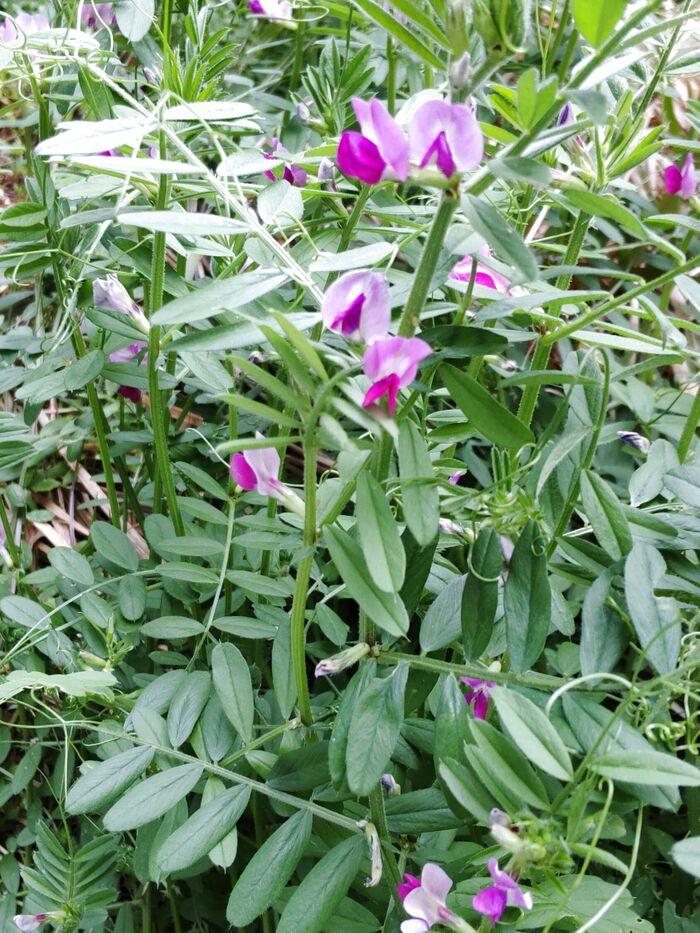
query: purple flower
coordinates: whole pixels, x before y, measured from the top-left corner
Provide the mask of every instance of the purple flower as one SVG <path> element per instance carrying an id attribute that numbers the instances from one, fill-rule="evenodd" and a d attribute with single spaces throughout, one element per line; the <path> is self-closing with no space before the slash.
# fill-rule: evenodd
<path id="1" fill-rule="evenodd" d="M 572 111 L 571 105 L 568 103 L 566 103 L 559 113 L 556 123 L 557 127 L 563 126 L 570 122 L 573 116 Z"/>
<path id="2" fill-rule="evenodd" d="M 408 894 L 413 890 L 421 887 L 421 880 L 409 873 L 404 873 L 404 882 L 397 884 L 397 892 L 400 899 L 403 902 Z"/>
<path id="3" fill-rule="evenodd" d="M 304 187 L 307 182 L 307 172 L 302 168 L 293 164 L 285 164 L 282 178 L 292 185 L 299 187 Z M 273 153 L 263 153 L 265 159 L 271 160 L 275 159 L 275 152 L 289 153 L 288 151 L 276 136 L 272 141 L 273 143 Z M 263 173 L 270 181 L 275 181 L 276 177 L 273 171 L 270 170 Z"/>
<path id="4" fill-rule="evenodd" d="M 364 372 L 372 383 L 363 400 L 362 407 L 368 407 L 386 395 L 389 414 L 394 415 L 396 407 L 396 401 L 399 389 L 409 385 L 416 377 L 418 364 L 432 352 L 430 345 L 419 338 L 406 338 L 397 336 L 385 338 L 374 343 L 365 352 L 363 360 Z"/>
<path id="5" fill-rule="evenodd" d="M 403 908 L 413 919 L 401 922 L 401 933 L 424 933 L 437 924 L 442 924 L 457 930 L 464 927 L 463 922 L 446 907 L 446 899 L 453 882 L 441 867 L 432 863 L 426 863 L 422 871 L 420 881 L 410 875 L 405 875 L 406 883 L 397 885 L 398 892 L 403 902 Z"/>
<path id="6" fill-rule="evenodd" d="M 131 297 L 115 275 L 111 273 L 103 279 L 96 279 L 93 283 L 93 302 L 96 307 L 131 316 L 144 333 L 148 333 L 150 329 L 150 324 L 138 305 Z"/>
<path id="7" fill-rule="evenodd" d="M 458 485 L 460 478 L 467 472 L 464 470 L 458 470 L 448 478 L 448 483 L 454 485 Z"/>
<path id="8" fill-rule="evenodd" d="M 518 884 L 509 874 L 500 871 L 497 859 L 493 858 L 488 861 L 487 866 L 494 883 L 474 896 L 472 903 L 473 908 L 480 913 L 489 917 L 492 924 L 498 923 L 507 906 L 517 906 L 524 910 L 531 910 L 533 905 L 531 893 L 523 893 Z"/>
<path id="9" fill-rule="evenodd" d="M 344 174 L 358 179 L 367 184 L 375 184 L 384 179 L 404 180 L 408 177 L 409 165 L 408 142 L 402 129 L 379 100 L 364 101 L 353 97 L 352 104 L 361 131 L 345 131 L 340 139 L 337 155 L 338 166 Z"/>
<path id="10" fill-rule="evenodd" d="M 648 454 L 650 446 L 650 441 L 646 438 L 636 432 L 622 431 L 618 431 L 617 435 L 621 443 L 626 446 L 632 447 L 644 455 Z"/>
<path id="11" fill-rule="evenodd" d="M 6 16 L 0 29 L 0 42 L 4 45 L 17 48 L 24 46 L 27 37 L 35 33 L 50 29 L 50 23 L 44 14 L 29 14 L 21 11 L 12 19 Z"/>
<path id="12" fill-rule="evenodd" d="M 272 447 L 255 448 L 233 455 L 230 464 L 230 474 L 238 486 L 247 491 L 255 490 L 262 495 L 273 497 L 289 506 L 292 500 L 298 497 L 281 482 L 278 477 L 280 466 L 280 457 L 276 448 Z M 256 440 L 264 440 L 264 436 L 260 432 L 256 432 Z"/>
<path id="13" fill-rule="evenodd" d="M 321 307 L 321 312 L 324 325 L 330 329 L 343 335 L 346 339 L 360 341 L 370 344 L 387 336 L 391 316 L 388 281 L 383 273 L 369 270 L 359 270 L 345 273 L 329 287 L 324 296 Z"/>
<path id="14" fill-rule="evenodd" d="M 690 199 L 695 193 L 698 183 L 694 165 L 693 157 L 691 153 L 687 153 L 683 164 L 683 168 L 679 169 L 677 165 L 670 165 L 666 168 L 664 173 L 666 190 L 669 195 L 675 195 L 680 193 L 681 197 L 686 200 Z"/>
<path id="15" fill-rule="evenodd" d="M 489 703 L 490 691 L 496 684 L 493 682 L 465 677 L 459 679 L 464 683 L 469 685 L 472 689 L 466 692 L 465 699 L 468 705 L 473 706 L 474 719 L 486 719 Z"/>
<path id="16" fill-rule="evenodd" d="M 110 353 L 108 359 L 110 363 L 117 363 L 130 362 L 136 358 L 140 352 L 147 347 L 147 343 L 143 341 L 138 341 L 123 348 L 121 348 Z M 118 389 L 119 394 L 136 404 L 140 403 L 142 396 L 142 392 L 139 388 L 124 385 L 120 385 Z M 143 365 L 147 358 L 145 354 L 139 362 Z"/>
<path id="17" fill-rule="evenodd" d="M 483 135 L 472 109 L 464 104 L 451 104 L 442 100 L 429 100 L 419 107 L 410 120 L 408 131 L 410 160 L 421 169 L 433 165 L 447 178 L 474 168 L 482 159 L 484 147 Z"/>
<path id="18" fill-rule="evenodd" d="M 286 0 L 249 0 L 248 5 L 250 12 L 257 16 L 263 16 L 273 21 L 282 22 L 292 20 L 292 4 Z"/>
<path id="19" fill-rule="evenodd" d="M 104 26 L 111 26 L 116 25 L 116 17 L 115 17 L 112 3 L 93 3 L 88 0 L 85 4 L 81 12 L 81 21 L 82 25 L 89 29 L 98 29 Z"/>
<path id="20" fill-rule="evenodd" d="M 476 273 L 474 279 L 475 284 L 505 294 L 509 293 L 510 281 L 502 275 L 490 269 L 485 263 L 477 262 Z M 472 274 L 472 256 L 464 256 L 452 269 L 449 277 L 458 281 L 469 282 Z M 489 247 L 485 245 L 479 251 L 479 255 L 488 259 L 491 255 Z"/>
<path id="21" fill-rule="evenodd" d="M 25 933 L 29 933 L 36 930 L 47 920 L 47 914 L 38 914 L 34 915 L 28 914 L 21 914 L 13 916 L 13 921 L 19 930 Z"/>

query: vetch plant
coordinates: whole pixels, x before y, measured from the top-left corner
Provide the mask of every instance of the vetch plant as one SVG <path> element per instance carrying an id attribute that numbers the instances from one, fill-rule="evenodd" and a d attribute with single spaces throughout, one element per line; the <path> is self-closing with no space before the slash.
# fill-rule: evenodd
<path id="1" fill-rule="evenodd" d="M 697 34 L 693 4 L 472 0 L 352 0 L 351 4 L 140 2 L 39 6 L 30 1 L 3 21 L 4 198 L 0 211 L 0 803 L 0 928 L 130 933 L 387 931 L 596 930 L 680 933 L 700 926 L 693 882 L 700 876 L 697 828 L 700 498 L 697 316 L 700 245 L 695 188 Z"/>

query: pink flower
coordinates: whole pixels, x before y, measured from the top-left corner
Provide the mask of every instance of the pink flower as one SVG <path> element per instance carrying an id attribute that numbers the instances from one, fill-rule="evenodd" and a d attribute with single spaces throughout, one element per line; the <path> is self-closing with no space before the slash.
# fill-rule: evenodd
<path id="1" fill-rule="evenodd" d="M 305 187 L 307 180 L 307 172 L 302 168 L 293 164 L 285 164 L 282 178 L 297 187 Z M 281 143 L 279 139 L 276 137 L 272 139 L 273 145 L 273 153 L 264 153 L 265 158 L 271 160 L 275 159 L 274 152 L 278 152 L 287 153 L 288 151 Z M 276 177 L 273 171 L 270 170 L 263 173 L 270 181 L 275 181 Z"/>
<path id="2" fill-rule="evenodd" d="M 468 705 L 473 706 L 474 719 L 486 719 L 489 703 L 490 691 L 496 684 L 493 682 L 463 677 L 459 679 L 464 683 L 469 685 L 472 689 L 466 692 L 465 699 Z"/>
<path id="3" fill-rule="evenodd" d="M 104 26 L 111 26 L 116 25 L 116 17 L 115 17 L 112 3 L 94 3 L 87 0 L 81 12 L 81 23 L 88 29 L 98 29 Z"/>
<path id="4" fill-rule="evenodd" d="M 454 473 L 448 478 L 448 483 L 454 485 L 458 485 L 460 478 L 467 472 L 464 470 L 459 470 Z"/>
<path id="5" fill-rule="evenodd" d="M 50 29 L 50 23 L 44 14 L 29 14 L 21 11 L 12 20 L 9 16 L 4 19 L 0 32 L 0 41 L 3 45 L 18 48 L 24 47 L 27 36 Z"/>
<path id="6" fill-rule="evenodd" d="M 473 908 L 480 913 L 489 917 L 492 924 L 498 923 L 507 906 L 516 906 L 524 910 L 531 910 L 533 905 L 532 894 L 528 893 L 523 893 L 518 884 L 509 874 L 500 871 L 497 859 L 493 858 L 488 861 L 487 866 L 494 883 L 474 896 L 472 903 Z"/>
<path id="7" fill-rule="evenodd" d="M 279 22 L 290 21 L 293 19 L 292 12 L 292 4 L 286 0 L 249 0 L 248 5 L 250 12 L 257 16 L 263 16 L 273 21 Z"/>
<path id="8" fill-rule="evenodd" d="M 21 914 L 13 916 L 13 921 L 19 930 L 29 933 L 36 930 L 44 923 L 47 918 L 47 914 L 38 914 L 34 915 L 28 914 Z"/>
<path id="9" fill-rule="evenodd" d="M 110 353 L 108 359 L 110 363 L 117 363 L 130 362 L 135 359 L 142 350 L 146 349 L 147 343 L 143 341 L 138 341 L 123 348 L 121 348 Z M 136 404 L 140 402 L 142 397 L 142 391 L 135 387 L 124 385 L 120 385 L 118 389 L 119 394 Z M 146 361 L 147 357 L 145 354 L 140 361 L 142 366 Z"/>
<path id="10" fill-rule="evenodd" d="M 385 179 L 407 180 L 409 167 L 408 143 L 403 131 L 382 103 L 375 98 L 368 102 L 353 97 L 352 104 L 361 131 L 345 131 L 340 139 L 337 155 L 338 166 L 344 174 L 358 179 L 366 184 L 375 184 Z"/>
<path id="11" fill-rule="evenodd" d="M 432 863 L 426 863 L 422 871 L 420 881 L 410 875 L 404 875 L 408 882 L 397 886 L 405 910 L 413 919 L 401 922 L 401 933 L 423 933 L 439 923 L 458 929 L 463 927 L 463 923 L 446 907 L 446 898 L 452 886 L 452 881 L 442 868 Z"/>
<path id="12" fill-rule="evenodd" d="M 421 886 L 421 880 L 409 873 L 404 873 L 404 882 L 397 884 L 397 892 L 402 902 L 403 902 L 408 894 L 413 890 Z"/>
<path id="13" fill-rule="evenodd" d="M 475 284 L 505 294 L 509 294 L 510 282 L 504 276 L 492 270 L 485 263 L 477 262 L 476 271 L 474 280 Z M 465 256 L 454 266 L 450 273 L 450 278 L 469 283 L 472 273 L 473 256 Z M 479 251 L 479 255 L 486 259 L 490 258 L 491 254 L 489 247 L 485 244 Z"/>
<path id="14" fill-rule="evenodd" d="M 351 340 L 362 341 L 369 344 L 387 336 L 391 316 L 388 281 L 383 273 L 369 270 L 358 270 L 345 273 L 330 286 L 324 295 L 321 307 L 322 320 L 325 326 Z"/>
<path id="15" fill-rule="evenodd" d="M 254 490 L 265 496 L 271 496 L 287 504 L 292 493 L 278 478 L 280 467 L 280 457 L 276 448 L 271 447 L 255 448 L 233 455 L 230 464 L 230 473 L 235 482 L 243 489 L 247 491 Z M 256 439 L 263 441 L 264 437 L 260 432 L 256 432 Z"/>
<path id="16" fill-rule="evenodd" d="M 474 168 L 481 160 L 484 148 L 483 135 L 472 109 L 464 104 L 452 104 L 442 100 L 429 100 L 419 107 L 410 120 L 408 131 L 410 160 L 421 169 L 433 165 L 447 178 Z"/>
<path id="17" fill-rule="evenodd" d="M 432 352 L 430 345 L 419 338 L 406 338 L 397 336 L 378 340 L 369 347 L 364 354 L 363 363 L 365 373 L 372 383 L 363 400 L 362 407 L 368 407 L 386 395 L 389 414 L 395 414 L 398 391 L 412 382 L 416 377 L 418 364 Z"/>
<path id="18" fill-rule="evenodd" d="M 695 193 L 698 183 L 692 154 L 688 152 L 685 158 L 682 170 L 675 165 L 670 165 L 666 168 L 664 173 L 666 190 L 669 195 L 675 195 L 680 193 L 681 197 L 686 200 L 690 199 Z"/>

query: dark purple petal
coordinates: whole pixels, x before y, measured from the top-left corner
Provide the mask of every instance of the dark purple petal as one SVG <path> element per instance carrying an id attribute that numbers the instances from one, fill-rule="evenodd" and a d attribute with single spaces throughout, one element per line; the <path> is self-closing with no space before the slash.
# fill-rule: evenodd
<path id="1" fill-rule="evenodd" d="M 472 907 L 478 912 L 488 917 L 493 925 L 497 923 L 505 910 L 507 903 L 507 896 L 505 892 L 495 885 L 486 888 L 474 896 L 472 900 Z"/>
<path id="2" fill-rule="evenodd" d="M 118 389 L 118 393 L 135 404 L 137 404 L 141 401 L 142 393 L 140 389 L 133 387 L 124 385 L 120 385 Z"/>
<path id="3" fill-rule="evenodd" d="M 456 172 L 456 166 L 452 156 L 445 132 L 441 131 L 433 141 L 421 161 L 420 166 L 422 168 L 429 164 L 434 157 L 438 168 L 448 179 Z"/>
<path id="4" fill-rule="evenodd" d="M 489 699 L 488 695 L 484 690 L 479 690 L 474 692 L 474 696 L 473 710 L 475 719 L 484 720 L 486 719 L 488 713 Z"/>
<path id="5" fill-rule="evenodd" d="M 331 325 L 330 329 L 336 331 L 340 330 L 343 336 L 347 337 L 355 332 L 359 329 L 360 325 L 362 311 L 366 296 L 361 294 L 354 299 L 350 305 L 335 318 Z"/>
<path id="6" fill-rule="evenodd" d="M 400 385 L 399 377 L 394 374 L 390 374 L 372 385 L 365 395 L 362 406 L 366 408 L 370 406 L 386 395 L 389 414 L 394 415 L 396 407 L 396 401 Z"/>
<path id="7" fill-rule="evenodd" d="M 232 457 L 230 465 L 230 473 L 237 485 L 248 491 L 255 489 L 257 485 L 257 478 L 255 473 L 248 463 L 243 453 L 237 453 Z"/>
<path id="8" fill-rule="evenodd" d="M 358 179 L 366 184 L 375 184 L 381 181 L 386 165 L 376 145 L 360 133 L 353 131 L 345 131 L 342 136 L 338 147 L 337 158 L 338 166 L 344 174 Z"/>

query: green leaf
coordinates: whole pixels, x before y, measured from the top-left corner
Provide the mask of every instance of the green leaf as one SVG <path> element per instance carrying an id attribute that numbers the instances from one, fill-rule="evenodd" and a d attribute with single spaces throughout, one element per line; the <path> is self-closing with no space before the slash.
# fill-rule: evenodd
<path id="1" fill-rule="evenodd" d="M 353 711 L 349 729 L 346 753 L 347 781 L 352 792 L 359 795 L 367 795 L 376 785 L 386 768 L 398 740 L 404 716 L 404 695 L 408 674 L 408 666 L 402 663 L 398 665 L 390 675 L 374 679 L 358 698 Z"/>
<path id="2" fill-rule="evenodd" d="M 388 502 L 386 493 L 372 475 L 365 472 L 361 474 L 357 482 L 356 501 L 356 515 L 359 535 L 368 569 L 375 584 L 384 592 L 395 593 L 399 591 L 404 580 L 405 572 L 405 557 L 397 524 Z"/>
<path id="3" fill-rule="evenodd" d="M 574 0 L 573 7 L 573 14 L 576 25 L 579 31 L 594 48 L 600 47 L 613 31 L 627 4 L 627 0 Z"/>
<path id="4" fill-rule="evenodd" d="M 275 831 L 260 847 L 245 867 L 231 892 L 226 913 L 227 921 L 237 927 L 244 927 L 251 923 L 273 903 L 292 875 L 306 848 L 312 829 L 312 813 L 301 809 Z"/>
<path id="5" fill-rule="evenodd" d="M 371 577 L 359 545 L 346 533 L 334 527 L 326 527 L 324 531 L 324 541 L 339 572 L 351 596 L 377 626 L 391 635 L 398 637 L 406 633 L 409 625 L 407 613 L 398 596 L 381 591 L 372 584 Z"/>
<path id="6" fill-rule="evenodd" d="M 660 674 L 669 673 L 675 669 L 679 657 L 682 630 L 677 605 L 673 599 L 654 596 L 654 589 L 666 570 L 666 564 L 660 553 L 649 544 L 637 541 L 627 558 L 625 564 L 625 594 L 629 613 L 641 646 L 649 661 Z"/>
<path id="7" fill-rule="evenodd" d="M 109 523 L 99 521 L 93 523 L 91 527 L 91 539 L 97 553 L 110 562 L 130 572 L 138 571 L 138 557 L 133 545 L 126 534 Z"/>
<path id="8" fill-rule="evenodd" d="M 104 353 L 99 350 L 92 350 L 68 367 L 64 372 L 64 383 L 66 391 L 75 391 L 94 381 L 102 371 L 106 361 Z"/>
<path id="9" fill-rule="evenodd" d="M 469 375 L 448 364 L 440 366 L 441 378 L 451 397 L 477 431 L 498 446 L 510 449 L 519 449 L 526 445 L 534 443 L 534 436 L 528 427 L 506 408 L 493 398 L 488 391 Z"/>
<path id="10" fill-rule="evenodd" d="M 683 870 L 697 878 L 700 878 L 700 836 L 693 836 L 677 842 L 671 847 L 671 854 L 674 860 Z"/>
<path id="11" fill-rule="evenodd" d="M 234 827 L 220 842 L 209 851 L 208 856 L 210 861 L 218 867 L 227 868 L 234 862 L 237 853 L 238 843 L 237 829 Z M 211 776 L 207 781 L 202 796 L 202 805 L 204 806 L 217 797 L 227 792 L 226 786 L 220 778 Z"/>
<path id="12" fill-rule="evenodd" d="M 167 719 L 168 735 L 172 748 L 178 748 L 188 739 L 208 700 L 211 682 L 211 677 L 208 671 L 196 671 L 188 674 L 175 695 L 169 709 Z"/>
<path id="13" fill-rule="evenodd" d="M 247 742 L 252 739 L 254 712 L 254 697 L 249 667 L 240 651 L 232 643 L 220 643 L 214 647 L 211 657 L 212 674 L 215 688 L 227 717 L 241 737 Z"/>
<path id="14" fill-rule="evenodd" d="M 283 912 L 277 927 L 277 933 L 321 933 L 336 908 L 349 889 L 360 869 L 366 850 L 366 843 L 363 836 L 355 835 L 332 848 L 305 876 L 301 884 L 293 893 Z"/>
<path id="15" fill-rule="evenodd" d="M 451 807 L 456 813 L 464 818 L 472 816 L 479 822 L 485 825 L 489 825 L 489 815 L 499 802 L 482 783 L 479 778 L 478 772 L 468 760 L 457 761 L 453 758 L 448 758 L 439 764 L 439 776 Z"/>
<path id="16" fill-rule="evenodd" d="M 547 571 L 547 559 L 537 523 L 532 520 L 527 524 L 516 543 L 511 560 L 509 573 L 505 585 L 503 598 L 506 630 L 506 642 L 513 670 L 520 672 L 530 669 L 539 657 L 544 647 L 551 619 L 551 594 Z"/>
<path id="17" fill-rule="evenodd" d="M 164 616 L 145 623 L 140 628 L 141 634 L 153 638 L 176 639 L 186 638 L 205 632 L 204 626 L 199 622 L 188 617 L 170 616 Z"/>
<path id="18" fill-rule="evenodd" d="M 532 763 L 554 777 L 567 782 L 572 776 L 573 770 L 570 758 L 565 746 L 549 719 L 533 702 L 523 695 L 501 687 L 494 687 L 491 692 L 501 722 L 514 742 Z"/>
<path id="19" fill-rule="evenodd" d="M 440 762 L 450 758 L 463 760 L 464 744 L 470 737 L 468 714 L 468 707 L 465 701 L 465 695 L 456 677 L 449 675 L 445 675 L 437 707 L 435 718 L 434 758 L 437 772 Z"/>
<path id="20" fill-rule="evenodd" d="M 159 849 L 157 859 L 158 866 L 167 874 L 184 870 L 206 856 L 235 826 L 247 806 L 251 793 L 250 788 L 241 785 L 232 787 L 205 803 L 176 830 Z"/>
<path id="21" fill-rule="evenodd" d="M 362 696 L 376 674 L 376 663 L 373 659 L 362 663 L 351 679 L 342 694 L 333 726 L 329 747 L 329 766 L 332 782 L 336 788 L 342 787 L 346 776 L 346 760 L 348 737 L 348 733 L 358 699 Z"/>
<path id="22" fill-rule="evenodd" d="M 582 610 L 582 616 L 580 650 L 581 672 L 585 675 L 613 670 L 629 639 L 628 629 L 618 614 L 608 603 L 613 570 L 600 575 L 589 588 L 585 595 Z"/>
<path id="23" fill-rule="evenodd" d="M 503 559 L 503 554 L 498 535 L 494 529 L 486 527 L 481 530 L 472 548 L 469 561 L 469 570 L 462 595 L 461 610 L 461 630 L 466 661 L 480 658 L 485 651 L 490 640 L 498 604 L 498 588 Z"/>
<path id="24" fill-rule="evenodd" d="M 615 494 L 603 479 L 590 471 L 584 471 L 581 475 L 581 485 L 580 489 L 585 513 L 601 546 L 615 559 L 623 557 L 631 550 L 633 543 L 629 525 L 621 505 Z"/>
<path id="25" fill-rule="evenodd" d="M 390 243 L 381 241 L 338 253 L 324 254 L 319 255 L 309 266 L 309 272 L 322 272 L 326 273 L 336 271 L 341 272 L 374 266 L 389 258 L 394 253 L 395 247 Z"/>
<path id="26" fill-rule="evenodd" d="M 640 752 L 625 750 L 624 753 L 616 753 L 605 755 L 593 761 L 590 766 L 593 770 L 614 780 L 619 781 L 660 786 L 700 786 L 700 768 L 663 752 L 651 751 Z"/>
<path id="27" fill-rule="evenodd" d="M 545 787 L 526 758 L 509 739 L 488 722 L 473 719 L 471 725 L 478 747 L 469 746 L 468 757 L 480 775 L 482 781 L 489 791 L 500 800 L 502 806 L 510 812 L 520 810 L 524 804 L 543 809 L 548 806 L 548 799 Z"/>
<path id="28" fill-rule="evenodd" d="M 65 806 L 68 813 L 77 815 L 101 809 L 105 805 L 110 803 L 148 768 L 154 756 L 153 748 L 137 747 L 111 757 L 104 761 L 96 763 L 84 772 L 72 786 L 66 797 Z"/>
<path id="29" fill-rule="evenodd" d="M 396 39 L 400 44 L 415 54 L 427 64 L 441 72 L 446 66 L 431 50 L 415 28 L 410 29 L 406 26 L 392 13 L 388 11 L 373 0 L 352 0 L 359 9 Z M 418 9 L 415 5 L 413 9 Z"/>
<path id="30" fill-rule="evenodd" d="M 257 210 L 260 217 L 265 224 L 280 228 L 296 225 L 303 215 L 303 199 L 299 188 L 293 186 L 287 181 L 282 179 L 265 187 L 257 198 Z"/>
<path id="31" fill-rule="evenodd" d="M 436 599 L 431 603 L 421 624 L 419 636 L 420 648 L 427 653 L 442 648 L 459 638 L 461 623 L 461 612 L 466 576 L 456 576 L 439 592 Z"/>
<path id="32" fill-rule="evenodd" d="M 120 0 L 115 5 L 114 11 L 120 32 L 130 41 L 137 42 L 141 40 L 149 30 L 154 16 L 154 0 Z"/>
<path id="33" fill-rule="evenodd" d="M 80 553 L 70 547 L 55 547 L 50 550 L 48 555 L 51 565 L 59 575 L 67 579 L 85 586 L 91 586 L 94 582 L 94 576 L 89 563 Z"/>
<path id="34" fill-rule="evenodd" d="M 537 263 L 534 255 L 518 233 L 506 222 L 501 213 L 483 200 L 471 195 L 464 195 L 461 200 L 462 209 L 474 231 L 480 235 L 493 249 L 497 257 L 511 264 L 523 281 L 529 282 L 537 279 L 538 273 Z"/>
<path id="35" fill-rule="evenodd" d="M 426 442 L 415 424 L 407 419 L 402 422 L 399 432 L 398 451 L 404 518 L 413 537 L 419 545 L 428 545 L 436 538 L 439 518 L 439 496 L 437 487 L 434 482 L 432 463 Z"/>
<path id="36" fill-rule="evenodd" d="M 522 72 L 517 84 L 517 110 L 521 125 L 527 129 L 532 125 L 533 118 L 535 114 L 537 104 L 538 78 L 538 70 L 535 68 L 530 68 Z"/>
<path id="37" fill-rule="evenodd" d="M 264 270 L 237 274 L 235 279 L 204 280 L 205 284 L 180 297 L 160 308 L 152 318 L 152 323 L 167 326 L 191 323 L 205 319 L 226 311 L 232 311 L 256 300 L 268 293 L 281 287 L 287 279 L 286 275 Z"/>
<path id="38" fill-rule="evenodd" d="M 185 797 L 194 787 L 203 773 L 203 768 L 196 764 L 183 764 L 169 769 L 151 777 L 133 787 L 105 813 L 104 822 L 105 828 L 111 832 L 131 830 L 158 819 Z"/>
<path id="39" fill-rule="evenodd" d="M 611 220 L 630 231 L 642 239 L 647 239 L 648 232 L 637 216 L 612 197 L 595 194 L 591 192 L 572 189 L 566 192 L 566 198 L 574 207 L 596 217 L 603 217 Z"/>
<path id="40" fill-rule="evenodd" d="M 671 470 L 663 477 L 663 485 L 681 501 L 695 508 L 700 508 L 700 466 L 684 465 Z"/>

